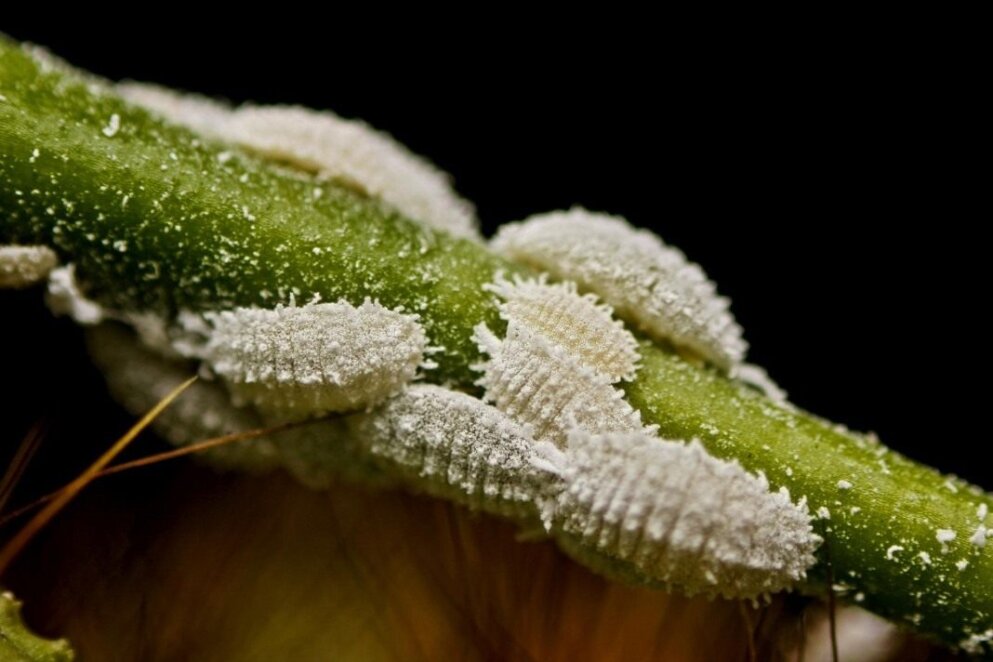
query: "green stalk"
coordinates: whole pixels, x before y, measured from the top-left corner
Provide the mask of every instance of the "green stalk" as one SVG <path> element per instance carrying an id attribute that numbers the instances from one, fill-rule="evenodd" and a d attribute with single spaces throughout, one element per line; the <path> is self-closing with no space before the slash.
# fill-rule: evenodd
<path id="1" fill-rule="evenodd" d="M 493 298 L 481 288 L 499 271 L 521 270 L 476 244 L 429 231 L 349 189 L 277 170 L 269 164 L 170 125 L 128 105 L 98 83 L 37 60 L 14 43 L 0 37 L 0 243 L 44 243 L 77 265 L 77 273 L 95 299 L 115 308 L 151 310 L 168 315 L 184 308 L 197 310 L 306 301 L 319 294 L 325 302 L 344 298 L 356 304 L 367 297 L 420 314 L 433 345 L 443 347 L 432 380 L 471 387 L 476 375 L 469 367 L 480 358 L 470 334 L 478 322 L 502 329 Z M 784 408 L 712 370 L 694 366 L 664 348 L 644 342 L 638 379 L 626 388 L 631 402 L 668 438 L 700 438 L 711 452 L 766 474 L 774 488 L 784 486 L 825 516 L 816 525 L 827 541 L 806 591 L 823 592 L 829 576 L 847 599 L 955 645 L 993 627 L 993 550 L 969 542 L 980 523 L 976 510 L 981 503 L 993 506 L 990 496 L 804 412 Z M 943 544 L 936 538 L 939 528 L 955 531 L 955 539 Z"/>

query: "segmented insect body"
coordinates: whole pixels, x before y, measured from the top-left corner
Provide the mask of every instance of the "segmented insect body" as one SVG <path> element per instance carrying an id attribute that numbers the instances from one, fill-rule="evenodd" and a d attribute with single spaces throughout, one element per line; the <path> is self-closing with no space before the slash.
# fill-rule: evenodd
<path id="1" fill-rule="evenodd" d="M 576 428 L 569 435 L 564 489 L 559 496 L 554 527 L 564 547 L 605 573 L 650 583 L 676 585 L 688 594 L 718 594 L 731 598 L 749 598 L 790 587 L 803 578 L 814 561 L 813 552 L 820 540 L 812 531 L 806 505 L 794 505 L 785 491 L 771 492 L 765 478 L 747 473 L 738 464 L 711 457 L 698 442 L 686 444 L 660 440 L 640 433 L 590 434 Z"/>
<path id="2" fill-rule="evenodd" d="M 415 488 L 460 502 L 472 508 L 528 520 L 549 519 L 550 497 L 558 488 L 563 459 L 561 453 L 548 443 L 535 443 L 528 431 L 497 410 L 468 395 L 433 385 L 412 385 L 372 413 L 352 416 L 351 423 L 355 436 L 364 441 L 373 457 L 392 474 L 405 477 Z"/>
<path id="3" fill-rule="evenodd" d="M 75 283 L 72 265 L 56 269 L 54 253 L 15 247 L 0 247 L 0 287 L 36 282 L 48 273 L 50 306 L 90 326 L 109 319 L 126 322 L 139 336 L 104 322 L 90 331 L 89 346 L 116 397 L 134 413 L 143 413 L 193 370 L 189 357 L 202 361 L 224 384 L 200 381 L 154 422 L 161 435 L 180 445 L 280 421 L 310 419 L 330 412 L 351 414 L 258 439 L 210 450 L 205 456 L 224 466 L 259 469 L 283 465 L 303 483 L 321 489 L 340 476 L 377 483 L 393 481 L 485 511 L 543 524 L 562 546 L 595 569 L 640 582 L 678 586 L 686 592 L 751 597 L 788 587 L 804 577 L 817 543 L 804 502 L 794 506 L 785 492 L 772 493 L 765 479 L 707 454 L 700 445 L 660 440 L 655 426 L 647 427 L 615 384 L 635 377 L 639 357 L 636 339 L 613 315 L 615 311 L 657 339 L 664 339 L 769 390 L 764 376 L 742 365 L 746 344 L 725 300 L 699 267 L 649 232 L 636 230 L 620 218 L 578 210 L 540 215 L 502 229 L 492 243 L 500 253 L 567 282 L 498 278 L 486 288 L 495 295 L 507 330 L 501 339 L 483 324 L 473 330 L 485 358 L 478 366 L 484 400 L 438 386 L 411 384 L 431 350 L 418 318 L 367 300 L 360 307 L 344 302 L 182 313 L 176 321 L 138 310 L 109 310 L 86 299 Z M 220 166 L 249 152 L 291 168 L 354 187 L 424 224 L 461 237 L 479 238 L 471 206 L 453 193 L 446 175 L 364 124 L 295 107 L 230 106 L 131 83 L 117 88 L 132 100 L 210 137 L 245 149 L 215 153 Z M 121 132 L 121 114 L 112 113 L 101 133 L 110 140 Z M 314 184 L 314 197 L 330 189 Z"/>
<path id="4" fill-rule="evenodd" d="M 308 418 L 331 412 L 343 412 L 373 406 L 395 393 L 415 376 L 424 359 L 427 341 L 416 316 L 399 313 L 367 300 L 357 307 L 344 302 L 269 309 L 243 308 L 204 315 L 212 329 L 200 355 L 228 384 L 237 400 L 254 404 L 263 413 L 285 420 Z"/>
<path id="5" fill-rule="evenodd" d="M 94 362 L 101 370 L 113 397 L 126 409 L 136 415 L 143 415 L 180 383 L 189 378 L 193 372 L 188 363 L 169 360 L 143 346 L 135 335 L 116 323 L 105 323 L 87 329 L 87 348 Z M 158 434 L 179 447 L 212 438 L 262 427 L 262 422 L 254 410 L 235 406 L 222 385 L 201 380 L 195 383 L 152 422 L 152 426 Z M 265 470 L 277 466 L 279 458 L 271 441 L 262 437 L 221 446 L 202 453 L 204 459 L 215 466 L 241 470 Z"/>
<path id="6" fill-rule="evenodd" d="M 11 289 L 28 287 L 44 280 L 52 269 L 57 266 L 57 256 L 52 250 L 45 246 L 0 245 L 0 289 Z"/>
<path id="7" fill-rule="evenodd" d="M 485 399 L 518 422 L 530 426 L 536 439 L 550 441 L 559 446 L 564 445 L 569 428 L 575 425 L 594 431 L 635 431 L 643 429 L 640 414 L 624 400 L 623 393 L 612 385 L 609 378 L 582 364 L 569 351 L 526 327 L 511 323 L 503 340 L 498 339 L 483 326 L 476 328 L 476 340 L 489 358 L 478 366 L 485 374 L 476 382 L 485 389 Z"/>
<path id="8" fill-rule="evenodd" d="M 635 229 L 621 218 L 575 208 L 569 211 L 535 215 L 524 221 L 503 226 L 492 241 L 492 247 L 510 258 L 546 271 L 558 278 L 575 281 L 581 289 L 597 293 L 622 316 L 655 337 L 689 349 L 722 368 L 729 369 L 743 360 L 747 347 L 740 328 L 728 310 L 729 300 L 717 295 L 715 286 L 698 265 L 688 262 L 682 252 L 665 244 L 651 232 Z"/>
<path id="9" fill-rule="evenodd" d="M 202 97 L 181 94 L 155 86 L 136 83 L 123 83 L 117 89 L 131 101 L 214 138 L 238 145 L 248 150 L 329 179 L 335 179 L 382 200 L 410 218 L 460 237 L 478 240 L 479 235 L 472 205 L 453 192 L 449 176 L 384 133 L 377 131 L 360 121 L 346 120 L 332 113 L 291 106 L 245 106 L 231 108 Z"/>
<path id="10" fill-rule="evenodd" d="M 612 385 L 616 381 L 633 376 L 638 358 L 635 341 L 631 334 L 613 319 L 609 307 L 597 303 L 595 296 L 580 296 L 572 284 L 549 285 L 543 280 L 517 280 L 514 284 L 498 278 L 489 288 L 504 300 L 500 305 L 501 316 L 507 321 L 506 336 L 500 340 L 483 324 L 474 329 L 479 349 L 490 358 L 474 367 L 484 373 L 476 383 L 485 388 L 485 399 L 517 421 L 530 427 L 536 439 L 563 445 L 569 428 L 578 425 L 590 431 L 633 431 L 642 429 L 640 415 L 624 400 L 622 392 Z"/>
<path id="11" fill-rule="evenodd" d="M 610 382 L 633 379 L 639 358 L 636 341 L 619 320 L 614 319 L 612 309 L 589 294 L 579 295 L 573 282 L 549 284 L 543 275 L 538 280 L 517 278 L 512 282 L 499 278 L 486 288 L 502 299 L 500 306 L 501 316 L 509 322 L 528 328 L 561 346 L 566 347 L 580 362 L 608 378 Z"/>

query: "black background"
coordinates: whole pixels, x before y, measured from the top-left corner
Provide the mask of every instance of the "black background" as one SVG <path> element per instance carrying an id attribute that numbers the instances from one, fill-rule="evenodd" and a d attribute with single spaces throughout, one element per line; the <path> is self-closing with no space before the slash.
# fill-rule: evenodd
<path id="1" fill-rule="evenodd" d="M 139 25 L 77 28 L 69 20 L 0 25 L 10 36 L 43 44 L 74 64 L 111 78 L 147 80 L 238 101 L 305 104 L 368 120 L 453 174 L 459 192 L 476 203 L 488 235 L 500 223 L 575 204 L 624 215 L 637 225 L 650 226 L 704 267 L 728 296 L 751 344 L 750 360 L 765 366 L 799 406 L 857 429 L 876 431 L 886 443 L 910 455 L 993 489 L 993 482 L 980 460 L 989 443 L 986 371 L 989 363 L 984 231 L 989 204 L 974 204 L 989 174 L 985 124 L 978 119 L 982 78 L 972 78 L 967 44 L 933 43 L 927 36 L 891 30 L 812 36 L 799 29 L 790 36 L 712 31 L 702 27 L 677 42 L 678 24 L 649 35 L 608 28 L 593 32 L 559 28 L 528 35 L 479 20 L 461 27 L 382 33 L 374 21 L 331 21 L 301 14 L 291 26 L 271 25 L 266 31 L 146 18 Z M 35 292 L 1 293 L 4 381 L 15 388 L 0 426 L 3 446 L 10 449 L 31 421 L 42 416 L 59 428 L 108 439 L 102 431 L 123 425 L 82 353 L 79 334 L 69 322 L 49 320 Z"/>

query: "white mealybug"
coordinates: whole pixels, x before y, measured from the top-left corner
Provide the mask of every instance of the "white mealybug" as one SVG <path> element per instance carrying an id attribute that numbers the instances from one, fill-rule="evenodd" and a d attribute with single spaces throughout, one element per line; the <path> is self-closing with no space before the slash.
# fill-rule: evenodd
<path id="1" fill-rule="evenodd" d="M 560 493 L 554 529 L 564 548 L 605 573 L 649 583 L 677 586 L 687 594 L 719 594 L 729 598 L 749 598 L 792 587 L 815 561 L 813 553 L 821 540 L 812 530 L 805 502 L 794 506 L 785 490 L 771 492 L 765 477 L 749 474 L 737 464 L 711 457 L 697 441 L 686 445 L 636 433 L 591 435 L 575 428 L 569 435 L 564 490 Z"/>
<path id="2" fill-rule="evenodd" d="M 625 401 L 622 392 L 612 385 L 621 379 L 633 377 L 638 357 L 634 337 L 612 318 L 610 308 L 597 303 L 595 297 L 579 295 L 572 283 L 551 285 L 541 281 L 517 280 L 514 284 L 498 278 L 496 282 L 485 287 L 505 300 L 500 305 L 501 317 L 507 321 L 506 336 L 500 340 L 484 325 L 476 326 L 475 337 L 481 351 L 490 358 L 473 367 L 484 374 L 476 383 L 484 388 L 486 400 L 518 422 L 530 426 L 535 438 L 564 445 L 569 427 L 577 425 L 590 432 L 643 430 L 640 414 Z"/>
<path id="3" fill-rule="evenodd" d="M 135 335 L 116 323 L 105 323 L 88 329 L 86 337 L 89 354 L 104 376 L 111 394 L 123 407 L 136 416 L 145 414 L 179 384 L 190 377 L 193 371 L 186 363 L 169 360 L 142 345 Z M 152 422 L 152 426 L 159 435 L 179 447 L 212 438 L 262 427 L 262 423 L 254 410 L 234 406 L 227 392 L 220 384 L 200 380 L 194 383 Z M 276 467 L 279 458 L 270 440 L 261 438 L 224 445 L 204 452 L 202 457 L 215 466 L 243 470 L 261 470 Z"/>
<path id="4" fill-rule="evenodd" d="M 509 322 L 523 325 L 571 351 L 580 362 L 609 378 L 611 382 L 634 379 L 639 357 L 635 339 L 619 320 L 614 319 L 612 309 L 589 294 L 579 295 L 573 282 L 548 284 L 543 276 L 537 280 L 516 278 L 513 283 L 500 278 L 486 288 L 504 300 L 500 305 L 501 317 Z"/>
<path id="5" fill-rule="evenodd" d="M 562 470 L 563 455 L 549 443 L 534 442 L 528 431 L 494 408 L 469 395 L 432 385 L 413 385 L 372 412 L 351 417 L 350 424 L 373 456 L 390 474 L 403 477 L 415 488 L 434 495 L 452 499 L 472 508 L 528 520 L 550 519 L 550 503 Z"/>
<path id="6" fill-rule="evenodd" d="M 121 83 L 117 89 L 127 99 L 204 134 L 329 179 L 337 180 L 382 200 L 410 218 L 460 237 L 479 239 L 473 206 L 453 191 L 449 176 L 390 137 L 360 121 L 344 119 L 330 112 L 319 112 L 301 107 L 245 105 L 234 109 L 205 98 L 138 83 Z"/>
<path id="7" fill-rule="evenodd" d="M 476 328 L 476 338 L 481 350 L 490 357 L 476 366 L 484 374 L 476 383 L 485 389 L 485 400 L 520 423 L 530 426 L 536 439 L 550 441 L 559 446 L 564 445 L 569 428 L 575 424 L 591 432 L 643 430 L 640 414 L 625 401 L 622 392 L 613 386 L 610 378 L 581 363 L 573 353 L 523 325 L 512 322 L 508 326 L 506 338 L 499 340 L 484 324 Z"/>
<path id="8" fill-rule="evenodd" d="M 555 212 L 533 216 L 521 222 L 504 225 L 491 242 L 494 248 L 511 259 L 546 271 L 558 278 L 575 281 L 582 289 L 596 293 L 615 309 L 616 313 L 636 324 L 649 334 L 690 350 L 726 370 L 741 362 L 747 349 L 741 330 L 730 313 L 728 300 L 718 295 L 714 286 L 699 266 L 688 261 L 682 252 L 663 243 L 659 237 L 649 231 L 635 229 L 622 218 L 575 208 L 566 212 Z"/>
<path id="9" fill-rule="evenodd" d="M 416 315 L 403 314 L 368 300 L 356 307 L 346 302 L 310 304 L 298 307 L 244 308 L 203 315 L 212 329 L 198 355 L 228 384 L 237 403 L 252 402 L 262 413 L 285 420 L 303 419 L 331 412 L 343 412 L 372 407 L 392 395 L 415 377 L 419 367 L 431 365 L 424 361 L 427 339 Z"/>
<path id="10" fill-rule="evenodd" d="M 43 281 L 57 265 L 57 256 L 49 247 L 38 245 L 0 245 L 0 289 L 6 289 L 25 288 Z"/>

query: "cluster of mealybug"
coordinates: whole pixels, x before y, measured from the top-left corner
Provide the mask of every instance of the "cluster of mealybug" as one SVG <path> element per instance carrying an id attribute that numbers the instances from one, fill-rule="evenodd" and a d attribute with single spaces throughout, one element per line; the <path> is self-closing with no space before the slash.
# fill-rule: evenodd
<path id="1" fill-rule="evenodd" d="M 747 347 L 740 328 L 728 310 L 729 300 L 717 295 L 715 286 L 699 266 L 688 261 L 682 252 L 665 244 L 651 232 L 634 228 L 621 218 L 575 208 L 566 212 L 555 212 L 534 216 L 523 222 L 504 225 L 491 242 L 494 249 L 514 260 L 547 272 L 560 279 L 574 281 L 584 290 L 598 294 L 623 317 L 632 321 L 653 337 L 689 349 L 722 368 L 729 369 L 743 360 Z"/>
<path id="2" fill-rule="evenodd" d="M 710 455 L 695 440 L 662 440 L 627 401 L 617 383 L 636 377 L 638 344 L 614 311 L 647 333 L 772 390 L 761 372 L 742 363 L 746 346 L 727 304 L 699 267 L 646 231 L 636 230 L 621 219 L 576 209 L 536 217 L 505 227 L 492 242 L 496 251 L 545 273 L 537 279 L 497 280 L 486 287 L 495 297 L 507 329 L 501 338 L 483 324 L 473 332 L 484 359 L 477 366 L 483 399 L 439 386 L 412 383 L 433 364 L 425 358 L 431 341 L 416 317 L 371 301 L 323 303 L 178 314 L 177 319 L 104 308 L 86 299 L 75 283 L 72 264 L 56 268 L 54 254 L 40 247 L 0 247 L 0 287 L 22 286 L 48 278 L 50 307 L 94 327 L 89 336 L 90 350 L 122 405 L 137 413 L 146 410 L 174 384 L 197 369 L 217 381 L 203 381 L 155 422 L 160 433 L 177 445 L 279 421 L 343 414 L 268 438 L 210 451 L 209 458 L 227 467 L 259 469 L 283 466 L 306 484 L 320 488 L 339 476 L 401 484 L 542 529 L 574 557 L 605 573 L 642 582 L 677 586 L 686 592 L 751 598 L 791 586 L 803 577 L 818 544 L 805 503 L 793 504 L 785 491 L 772 492 L 764 478 Z M 471 208 L 448 187 L 446 176 L 366 125 L 298 108 L 231 107 L 133 83 L 119 89 L 132 100 L 203 133 L 301 169 L 357 187 L 423 223 L 462 236 L 477 236 Z"/>

